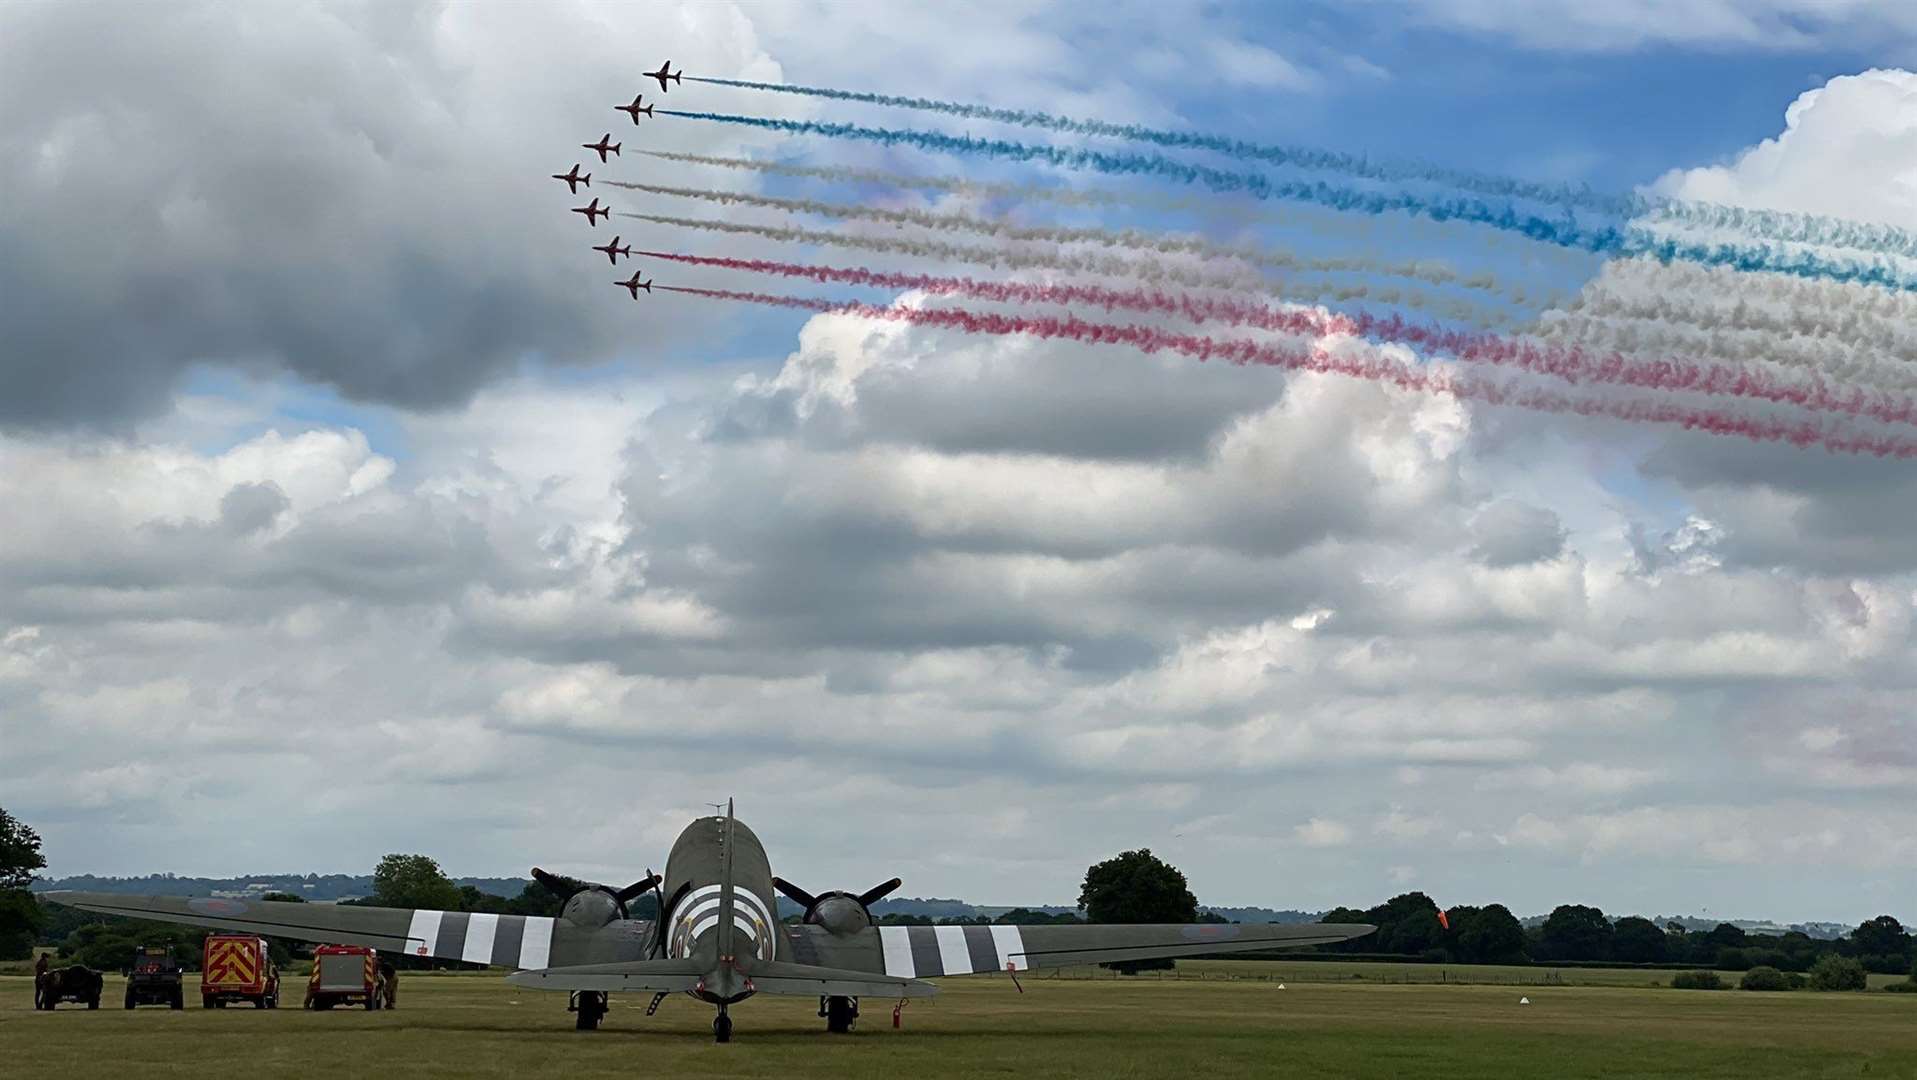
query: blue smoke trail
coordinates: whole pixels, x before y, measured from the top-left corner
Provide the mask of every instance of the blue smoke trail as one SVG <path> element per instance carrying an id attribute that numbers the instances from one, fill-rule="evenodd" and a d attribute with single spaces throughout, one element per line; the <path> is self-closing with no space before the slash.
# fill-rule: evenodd
<path id="1" fill-rule="evenodd" d="M 1375 161 L 1365 156 L 1289 145 L 1256 143 L 1228 137 L 1066 117 L 1033 110 L 990 107 L 922 98 L 720 78 L 687 76 L 687 80 L 718 85 L 904 108 L 1080 135 L 1113 137 L 1176 149 L 1204 150 L 1274 165 L 1343 173 L 1359 178 L 1380 181 L 1425 181 L 1496 197 L 1528 199 L 1596 210 L 1619 216 L 1636 216 L 1648 208 L 1641 198 L 1607 194 L 1561 184 L 1545 184 L 1416 162 Z"/>
<path id="2" fill-rule="evenodd" d="M 1132 176 L 1157 177 L 1266 200 L 1289 200 L 1313 203 L 1340 211 L 1376 215 L 1396 211 L 1425 217 L 1435 221 L 1480 224 L 1554 246 L 1610 257 L 1648 256 L 1664 262 L 1681 261 L 1905 290 L 1917 289 L 1917 276 L 1882 262 L 1838 260 L 1763 244 L 1710 244 L 1659 238 L 1642 229 L 1581 225 L 1569 211 L 1560 218 L 1546 218 L 1468 196 L 1424 196 L 1409 192 L 1375 192 L 1316 181 L 1285 180 L 1178 161 L 1161 155 L 1048 146 L 913 130 L 872 128 L 856 125 L 660 109 L 659 115 L 755 127 L 784 133 L 862 140 L 935 152 L 1039 162 L 1063 168 Z"/>

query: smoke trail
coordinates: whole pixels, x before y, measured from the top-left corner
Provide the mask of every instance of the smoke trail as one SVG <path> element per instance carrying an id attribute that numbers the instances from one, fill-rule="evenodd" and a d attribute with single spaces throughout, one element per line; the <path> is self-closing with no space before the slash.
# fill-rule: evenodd
<path id="1" fill-rule="evenodd" d="M 1065 117 L 1034 110 L 1001 108 L 923 98 L 708 77 L 690 77 L 694 82 L 912 109 L 1078 135 L 1111 137 L 1176 149 L 1203 150 L 1269 165 L 1339 173 L 1359 179 L 1386 182 L 1426 182 L 1496 198 L 1529 200 L 1625 218 L 1650 217 L 1662 221 L 1729 230 L 1770 239 L 1917 257 L 1917 234 L 1901 228 L 1798 213 L 1748 209 L 1687 200 L 1596 192 L 1585 186 L 1543 183 L 1414 161 L 1383 159 L 1293 145 L 1255 143 L 1225 136 Z"/>
<path id="2" fill-rule="evenodd" d="M 1285 333 L 1319 337 L 1339 335 L 1412 343 L 1430 353 L 1448 354 L 1461 361 L 1513 367 L 1573 383 L 1595 382 L 1655 390 L 1747 398 L 1893 423 L 1917 424 L 1917 398 L 1854 387 L 1833 389 L 1822 379 L 1784 379 L 1751 365 L 1710 365 L 1684 358 L 1640 359 L 1617 353 L 1596 353 L 1577 347 L 1453 331 L 1435 326 L 1364 314 L 1344 315 L 1308 308 L 1275 308 L 1242 300 L 1087 285 L 981 281 L 962 277 L 648 251 L 638 255 L 675 262 L 833 283 L 915 290 L 1006 303 L 1041 303 L 1154 313 L 1200 322 L 1219 321 Z"/>
<path id="3" fill-rule="evenodd" d="M 1645 201 L 1631 196 L 1615 196 L 1560 184 L 1546 184 L 1417 162 L 1384 160 L 1306 147 L 1256 143 L 1229 137 L 1065 117 L 1039 111 L 992 107 L 912 97 L 708 77 L 686 77 L 694 82 L 912 109 L 1078 135 L 1111 137 L 1177 149 L 1202 150 L 1273 165 L 1341 173 L 1362 179 L 1393 182 L 1412 181 L 1431 182 L 1495 197 L 1527 199 L 1627 216 L 1643 213 Z"/>
<path id="4" fill-rule="evenodd" d="M 1306 257 L 1281 249 L 1223 245 L 1197 238 L 1157 235 L 1130 229 L 1116 231 L 1089 227 L 1019 226 L 1006 221 L 918 210 L 757 195 L 716 189 L 697 189 L 607 180 L 608 185 L 655 194 L 703 200 L 726 205 L 741 205 L 910 226 L 936 231 L 968 232 L 1010 241 L 1053 244 L 1088 243 L 1115 249 L 1159 255 L 1186 255 L 1216 259 L 1232 259 L 1275 270 L 1338 273 L 1369 273 L 1492 292 L 1500 289 L 1496 278 L 1486 273 L 1465 277 L 1439 263 L 1397 262 L 1351 257 Z M 1523 303 L 1522 297 L 1500 296 L 1508 303 Z"/>
<path id="5" fill-rule="evenodd" d="M 1131 259 L 1055 249 L 1016 250 L 992 246 L 961 245 L 927 238 L 871 236 L 791 227 L 616 211 L 615 216 L 706 231 L 759 237 L 785 243 L 808 243 L 1017 270 L 1041 269 L 1178 284 L 1186 287 L 1255 293 L 1301 300 L 1307 297 L 1342 302 L 1361 300 L 1414 308 L 1480 326 L 1507 323 L 1509 317 L 1450 298 L 1368 284 L 1297 280 L 1277 284 L 1259 275 L 1212 272 L 1152 259 Z"/>
<path id="6" fill-rule="evenodd" d="M 1544 389 L 1482 379 L 1436 367 L 1416 367 L 1390 359 L 1373 346 L 1356 349 L 1284 346 L 1249 340 L 1212 338 L 1142 326 L 1094 323 L 1071 316 L 1011 315 L 960 310 L 885 306 L 778 295 L 662 285 L 661 290 L 718 299 L 951 328 L 973 333 L 1067 339 L 1088 344 L 1124 344 L 1148 353 L 1174 352 L 1203 361 L 1217 359 L 1243 365 L 1262 365 L 1367 379 L 1405 388 L 1548 412 L 1672 425 L 1763 442 L 1783 442 L 1799 447 L 1820 446 L 1830 451 L 1905 459 L 1917 456 L 1917 441 L 1898 437 L 1838 431 L 1810 422 L 1745 416 L 1668 402 L 1575 398 Z"/>
<path id="7" fill-rule="evenodd" d="M 1738 361 L 1755 356 L 1777 364 L 1814 370 L 1853 382 L 1908 392 L 1917 386 L 1917 296 L 1858 286 L 1807 282 L 1766 274 L 1739 274 L 1717 269 L 1659 265 L 1642 259 L 1611 263 L 1575 302 L 1540 316 L 1541 336 L 1633 351 L 1674 351 Z"/>
<path id="8" fill-rule="evenodd" d="M 1314 181 L 1293 181 L 1187 163 L 1154 154 L 1122 153 L 1045 146 L 913 130 L 660 109 L 661 115 L 748 126 L 788 133 L 870 141 L 889 146 L 909 146 L 928 151 L 1041 163 L 1108 174 L 1155 177 L 1264 200 L 1290 200 L 1316 204 L 1347 212 L 1374 215 L 1397 211 L 1438 221 L 1456 221 L 1489 226 L 1553 246 L 1602 255 L 1647 255 L 1666 262 L 1685 261 L 1751 271 L 1766 270 L 1798 277 L 1880 285 L 1903 290 L 1917 289 L 1917 275 L 1881 259 L 1835 259 L 1767 244 L 1697 242 L 1659 237 L 1642 228 L 1580 225 L 1574 217 L 1546 218 L 1469 197 L 1425 196 L 1406 191 L 1377 192 Z"/>
<path id="9" fill-rule="evenodd" d="M 846 166 L 812 166 L 744 158 L 642 150 L 638 154 L 676 162 L 840 183 L 871 184 L 898 188 L 944 191 L 976 197 L 1039 201 L 1077 207 L 1139 207 L 1176 212 L 1215 212 L 1217 201 L 1206 196 L 1172 194 L 1156 191 L 1120 191 L 1108 189 L 1078 189 L 1039 184 L 1029 185 L 904 174 Z M 1358 219 L 1305 204 L 1268 203 L 1255 218 L 1334 235 L 1371 236 L 1378 234 L 1382 223 L 1372 219 Z M 1441 223 L 1416 218 L 1390 224 L 1393 241 L 1403 240 L 1407 225 L 1418 230 L 1423 239 L 1441 239 L 1456 247 L 1457 233 Z M 1523 240 L 1488 230 L 1474 234 L 1483 243 L 1523 244 Z M 1565 251 L 1561 257 L 1567 260 L 1580 257 Z M 1556 249 L 1531 249 L 1557 254 Z"/>

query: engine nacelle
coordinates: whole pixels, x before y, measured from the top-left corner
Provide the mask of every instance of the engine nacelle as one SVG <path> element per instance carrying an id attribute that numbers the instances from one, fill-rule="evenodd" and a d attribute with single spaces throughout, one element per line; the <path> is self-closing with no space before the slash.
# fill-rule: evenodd
<path id="1" fill-rule="evenodd" d="M 858 933 L 870 926 L 872 922 L 868 909 L 857 898 L 847 893 L 840 892 L 821 896 L 811 911 L 807 913 L 805 921 L 818 925 L 836 935 L 850 935 Z"/>
<path id="2" fill-rule="evenodd" d="M 814 895 L 778 877 L 773 877 L 772 882 L 777 890 L 804 908 L 803 921 L 807 924 L 818 925 L 835 935 L 854 935 L 871 926 L 873 921 L 868 907 L 900 886 L 901 880 L 894 878 L 861 894 L 853 894 L 841 889 Z"/>

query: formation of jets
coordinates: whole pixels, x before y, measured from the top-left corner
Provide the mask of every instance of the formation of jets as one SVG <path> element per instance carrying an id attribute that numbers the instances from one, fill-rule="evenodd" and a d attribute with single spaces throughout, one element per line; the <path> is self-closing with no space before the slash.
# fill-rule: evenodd
<path id="1" fill-rule="evenodd" d="M 622 143 L 611 142 L 611 133 L 607 132 L 596 142 L 580 144 L 582 148 L 596 152 L 602 164 L 608 163 L 609 155 L 620 155 Z M 591 174 L 580 174 L 580 164 L 575 163 L 567 173 L 552 174 L 552 178 L 566 183 L 570 194 L 576 194 L 580 186 L 590 187 Z M 674 72 L 668 59 L 657 71 L 643 73 L 659 82 L 661 94 L 668 92 L 671 83 L 682 83 L 683 70 Z M 571 212 L 582 214 L 591 226 L 596 227 L 600 218 L 610 218 L 610 205 L 602 206 L 596 195 L 587 206 L 572 208 Z M 636 94 L 630 104 L 613 106 L 616 110 L 628 113 L 634 124 L 638 124 L 642 115 L 649 118 L 654 116 L 654 106 L 645 104 L 641 94 Z M 631 246 L 620 246 L 620 236 L 615 236 L 608 244 L 592 246 L 592 250 L 606 254 L 610 264 L 616 266 L 621 255 L 631 258 Z M 631 279 L 614 283 L 628 289 L 633 299 L 637 301 L 641 288 L 651 295 L 653 282 L 641 280 L 641 272 L 635 271 Z"/>
<path id="2" fill-rule="evenodd" d="M 934 995 L 940 988 L 928 978 L 1003 975 L 1014 979 L 1023 971 L 1120 961 L 1216 955 L 1335 943 L 1369 934 L 1376 928 L 1359 924 L 1110 924 L 947 926 L 877 926 L 869 907 L 901 884 L 896 878 L 862 893 L 839 890 L 812 893 L 772 874 L 766 849 L 726 803 L 723 814 L 697 819 L 679 833 L 663 870 L 621 889 L 533 870 L 536 881 L 566 901 L 558 917 L 314 904 L 230 898 L 50 892 L 45 899 L 95 912 L 318 943 L 362 945 L 410 955 L 511 969 L 514 986 L 569 992 L 578 1030 L 598 1029 L 614 992 L 650 993 L 653 1009 L 675 992 L 715 1007 L 714 1038 L 726 1043 L 733 1032 L 728 1008 L 757 994 L 813 996 L 830 1032 L 850 1032 L 862 1000 L 885 1002 Z M 626 904 L 650 893 L 657 903 L 657 920 L 630 918 Z M 781 893 L 804 908 L 796 926 L 780 922 L 776 904 Z"/>

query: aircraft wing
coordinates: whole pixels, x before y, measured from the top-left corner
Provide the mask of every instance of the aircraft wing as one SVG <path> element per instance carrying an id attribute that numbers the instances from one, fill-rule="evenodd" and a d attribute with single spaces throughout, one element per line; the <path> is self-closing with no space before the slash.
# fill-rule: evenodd
<path id="1" fill-rule="evenodd" d="M 632 921 L 595 929 L 581 929 L 561 918 L 207 897 L 144 896 L 73 892 L 41 893 L 49 901 L 99 913 L 222 930 L 240 931 L 313 943 L 361 945 L 407 955 L 515 968 L 544 968 L 554 963 L 642 958 L 648 923 Z"/>
<path id="2" fill-rule="evenodd" d="M 704 967 L 694 960 L 660 959 L 618 963 L 580 965 L 519 971 L 507 977 L 507 983 L 531 989 L 615 992 L 678 992 L 695 990 L 700 984 Z"/>
<path id="3" fill-rule="evenodd" d="M 917 926 L 874 926 L 854 935 L 836 936 L 816 926 L 793 927 L 794 954 L 801 962 L 876 972 L 907 979 L 1038 969 L 1119 961 L 1218 955 L 1330 944 L 1370 934 L 1376 928 L 1365 924 L 1069 924 L 1065 925 Z"/>

